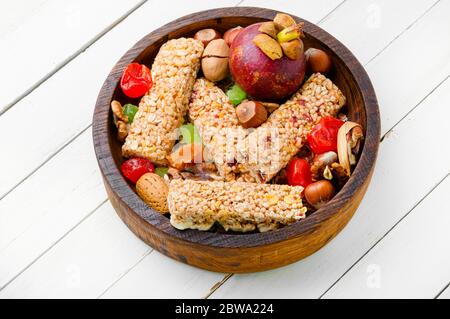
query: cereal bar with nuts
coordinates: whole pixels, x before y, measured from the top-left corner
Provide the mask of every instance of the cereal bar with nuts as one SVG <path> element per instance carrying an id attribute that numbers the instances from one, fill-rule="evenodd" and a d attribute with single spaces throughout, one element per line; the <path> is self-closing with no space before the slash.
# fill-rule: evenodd
<path id="1" fill-rule="evenodd" d="M 248 147 L 239 150 L 246 159 L 239 167 L 241 173 L 247 173 L 261 183 L 267 182 L 281 170 L 299 151 L 304 144 L 307 136 L 323 116 L 335 116 L 346 101 L 344 96 L 337 86 L 320 73 L 316 73 L 311 76 L 294 96 L 271 114 L 267 121 L 246 137 L 247 141 L 242 144 Z"/>
<path id="2" fill-rule="evenodd" d="M 245 232 L 257 230 L 263 232 L 279 228 L 296 222 L 304 218 L 307 210 L 304 206 L 300 195 L 303 189 L 301 186 L 295 186 L 238 182 L 229 182 L 217 181 L 211 182 L 175 179 L 171 181 L 169 186 L 168 205 L 171 214 L 170 223 L 179 230 L 188 229 L 208 230 L 217 222 L 226 230 Z"/>
<path id="3" fill-rule="evenodd" d="M 243 141 L 247 135 L 247 131 L 240 126 L 236 114 L 235 109 L 231 104 L 226 94 L 212 82 L 203 78 L 199 78 L 195 82 L 189 106 L 189 117 L 199 131 L 203 144 L 207 149 L 209 155 L 216 165 L 219 173 L 226 181 L 235 180 L 236 161 L 237 153 L 236 148 L 239 147 L 239 141 Z"/>
<path id="4" fill-rule="evenodd" d="M 193 85 L 200 66 L 200 60 L 203 50 L 203 45 L 201 41 L 189 38 L 180 38 L 168 41 L 162 46 L 153 63 L 151 72 L 153 81 L 153 85 L 149 92 L 141 99 L 138 111 L 135 116 L 122 150 L 123 156 L 128 157 L 136 156 L 146 158 L 158 165 L 167 165 L 166 157 L 170 152 L 176 140 L 176 131 L 186 114 Z"/>

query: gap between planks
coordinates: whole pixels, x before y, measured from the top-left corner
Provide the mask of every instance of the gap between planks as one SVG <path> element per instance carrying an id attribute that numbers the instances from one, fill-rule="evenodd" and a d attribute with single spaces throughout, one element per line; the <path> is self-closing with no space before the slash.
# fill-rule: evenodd
<path id="1" fill-rule="evenodd" d="M 0 116 L 1 116 L 30 94 L 39 87 L 56 73 L 60 70 L 66 65 L 76 58 L 90 47 L 97 41 L 119 24 L 148 1 L 149 0 L 142 0 L 134 6 L 123 15 L 95 36 L 84 45 L 78 50 L 64 60 L 54 68 L 42 78 L 21 94 L 11 102 L 5 105 L 0 111 Z"/>
<path id="2" fill-rule="evenodd" d="M 389 233 L 419 204 L 437 187 L 443 182 L 448 175 L 446 175 L 443 179 L 436 184 L 425 196 L 417 202 L 410 211 L 409 211 L 372 246 L 354 263 L 346 270 L 344 274 L 337 279 L 319 298 L 320 299 L 342 278 L 365 256 Z M 377 53 L 364 64 L 364 67 L 371 63 L 373 60 L 388 48 L 399 38 L 416 23 L 420 20 L 436 6 L 441 0 L 438 0 L 402 31 Z M 428 93 L 410 110 L 398 121 L 379 139 L 381 144 L 387 136 L 393 131 L 398 124 L 410 114 L 423 102 L 445 82 L 450 77 L 450 73 Z M 229 279 L 235 274 L 229 274 L 211 288 L 210 291 L 205 298 L 207 299 Z M 319 24 L 327 20 L 331 13 L 331 12 L 318 22 Z M 339 8 L 347 0 L 345 0 L 332 10 L 332 13 Z M 438 294 L 440 295 L 446 288 L 445 288 Z"/>
<path id="3" fill-rule="evenodd" d="M 421 203 L 447 178 L 449 177 L 450 173 L 449 171 L 445 176 L 432 187 L 418 202 L 414 204 L 412 208 L 404 215 L 385 233 L 365 252 L 328 288 L 319 296 L 319 300 L 330 290 L 356 265 L 386 237 L 397 226 Z M 205 298 L 209 298 L 217 290 L 229 279 L 235 274 L 229 274 L 223 278 L 220 282 L 216 283 L 210 290 L 210 291 Z M 449 74 L 445 79 L 438 84 L 435 88 L 415 105 L 412 110 L 407 113 L 407 115 L 411 114 L 412 112 L 445 82 L 450 76 Z M 401 120 L 396 123 L 382 136 L 380 140 L 380 145 L 385 139 L 385 137 L 388 137 L 394 129 L 406 116 L 406 114 Z M 436 297 L 437 298 L 450 284 L 449 282 Z"/>
<path id="4" fill-rule="evenodd" d="M 345 0 L 341 2 L 327 14 L 321 19 L 317 22 L 317 25 L 319 25 L 323 22 L 327 20 L 330 16 L 344 4 L 347 0 Z"/>
<path id="5" fill-rule="evenodd" d="M 15 188 L 19 185 L 58 153 L 62 150 L 74 140 L 81 134 L 88 129 L 92 125 L 90 125 L 85 128 L 72 139 L 66 143 L 44 162 L 41 165 L 14 187 Z M 440 1 L 437 1 L 424 13 L 394 39 L 371 59 L 365 65 L 369 64 L 375 57 L 379 55 L 395 41 L 399 37 L 416 22 L 421 18 L 436 5 Z M 46 253 L 53 247 L 63 238 L 65 237 L 82 222 L 91 216 L 98 209 L 94 209 L 94 210 L 61 238 L 57 241 L 30 264 L 23 270 L 27 270 L 32 264 Z M 210 293 L 205 297 L 207 298 L 211 295 L 224 283 L 234 274 L 228 274 L 219 282 L 214 285 L 211 289 Z M 418 106 L 431 94 L 448 78 L 448 76 L 442 81 L 418 103 L 407 114 L 411 113 L 414 109 Z M 137 265 L 145 257 L 143 257 L 132 267 L 121 276 L 116 282 L 117 282 Z M 382 141 L 388 133 L 399 123 L 404 119 L 404 117 L 394 125 L 388 132 L 383 135 Z M 340 7 L 345 1 L 343 1 L 336 7 L 331 11 L 334 11 Z M 115 284 L 115 282 L 102 293 L 102 295 Z M 327 16 L 321 19 L 319 23 L 325 20 L 330 14 L 330 12 Z M 97 38 L 97 40 L 101 38 L 107 31 Z M 19 276 L 23 271 L 16 276 L 15 276 L 13 280 Z M 148 0 L 144 0 L 139 6 L 140 6 Z M 243 2 L 244 1 L 239 1 L 238 5 Z M 89 47 L 90 45 L 83 50 L 83 51 Z M 138 7 L 133 10 L 134 12 Z M 107 201 L 105 201 L 101 204 L 103 204 Z M 119 21 L 116 25 L 121 22 Z M 71 61 L 69 60 L 66 64 Z M 429 195 L 427 194 L 424 198 Z M 131 11 L 128 15 L 132 13 Z M 74 56 L 72 59 L 76 58 Z M 151 253 L 150 251 L 147 255 Z M 39 85 L 43 83 L 43 81 Z"/>
<path id="6" fill-rule="evenodd" d="M 85 216 L 71 228 L 63 235 L 47 248 L 40 254 L 31 262 L 18 273 L 14 276 L 0 288 L 0 292 L 4 289 L 24 272 L 28 269 L 34 264 L 42 257 L 45 255 L 54 247 L 65 238 L 71 234 L 75 229 L 85 221 L 89 219 L 94 213 L 108 201 L 108 199 L 105 199 L 90 212 Z"/>
<path id="7" fill-rule="evenodd" d="M 438 0 L 434 3 L 417 18 L 411 23 L 400 33 L 395 37 L 380 51 L 371 58 L 369 60 L 367 63 L 368 64 L 373 60 L 377 58 L 382 52 L 390 46 L 399 38 L 406 32 L 415 24 L 430 12 L 441 0 Z"/>
<path id="8" fill-rule="evenodd" d="M 448 284 L 443 287 L 445 288 L 442 288 L 440 292 L 436 295 L 434 299 L 438 299 L 450 286 L 450 281 Z"/>
<path id="9" fill-rule="evenodd" d="M 414 204 L 412 208 L 393 225 L 384 235 L 380 238 L 360 257 L 340 276 L 334 283 L 319 296 L 319 299 L 322 299 L 327 293 L 329 291 L 348 273 L 367 255 L 390 233 L 413 211 L 440 185 L 444 182 L 444 180 L 450 176 L 450 171 L 434 186 L 416 203 Z"/>
<path id="10" fill-rule="evenodd" d="M 100 299 L 112 288 L 124 277 L 130 272 L 143 261 L 146 257 L 150 255 L 154 250 L 153 248 L 149 247 L 148 251 L 144 253 L 142 257 L 137 260 L 130 268 L 123 272 L 123 274 L 121 275 L 106 288 L 96 299 Z"/>

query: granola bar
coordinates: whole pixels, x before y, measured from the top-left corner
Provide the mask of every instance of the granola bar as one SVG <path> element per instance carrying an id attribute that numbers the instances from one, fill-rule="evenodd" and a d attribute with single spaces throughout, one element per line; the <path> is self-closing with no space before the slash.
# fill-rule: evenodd
<path id="1" fill-rule="evenodd" d="M 226 181 L 230 181 L 235 180 L 237 149 L 239 146 L 239 141 L 243 141 L 249 132 L 240 126 L 236 114 L 235 109 L 231 104 L 228 97 L 219 87 L 215 86 L 213 82 L 200 78 L 195 82 L 189 106 L 189 117 L 199 131 L 203 144 L 207 149 L 208 154 L 216 165 L 219 173 Z"/>
<path id="2" fill-rule="evenodd" d="M 267 182 L 281 170 L 299 151 L 304 144 L 307 136 L 323 116 L 335 116 L 339 110 L 345 103 L 345 97 L 333 82 L 320 73 L 312 75 L 294 96 L 271 114 L 267 121 L 246 137 L 247 142 L 242 143 L 248 147 L 239 150 L 246 159 L 239 167 L 240 173 L 247 173 L 261 183 Z"/>
<path id="3" fill-rule="evenodd" d="M 307 210 L 304 206 L 300 195 L 303 189 L 301 186 L 295 186 L 238 182 L 229 182 L 217 181 L 211 182 L 175 179 L 171 181 L 169 187 L 168 204 L 171 215 L 170 223 L 179 230 L 188 229 L 208 230 L 217 222 L 223 226 L 225 230 L 244 232 L 257 230 L 263 232 L 279 228 L 293 223 L 304 218 Z"/>
<path id="4" fill-rule="evenodd" d="M 123 156 L 128 157 L 136 156 L 146 158 L 158 165 L 167 165 L 166 157 L 174 145 L 176 138 L 176 130 L 180 125 L 186 113 L 193 85 L 200 66 L 200 60 L 203 50 L 203 45 L 201 41 L 189 38 L 180 38 L 167 41 L 161 48 L 155 59 L 151 69 L 153 85 L 149 92 L 140 100 L 139 109 L 131 125 L 130 130 L 122 149 Z"/>

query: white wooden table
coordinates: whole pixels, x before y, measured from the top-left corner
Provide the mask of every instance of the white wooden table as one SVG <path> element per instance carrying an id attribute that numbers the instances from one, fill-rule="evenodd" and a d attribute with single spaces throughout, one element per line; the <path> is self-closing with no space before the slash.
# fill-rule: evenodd
<path id="1" fill-rule="evenodd" d="M 295 0 L 219 0 L 215 1 L 143 0 L 6 0 L 0 2 L 0 272 L 0 298 L 37 297 L 113 298 L 117 297 L 232 298 L 273 298 L 400 297 L 450 298 L 450 127 L 449 123 L 450 111 L 450 0 Z M 207 272 L 172 260 L 151 249 L 133 235 L 116 215 L 106 196 L 93 150 L 91 135 L 92 112 L 100 87 L 115 62 L 139 39 L 156 28 L 182 15 L 205 9 L 235 5 L 261 6 L 290 12 L 318 24 L 349 47 L 365 67 L 374 85 L 380 105 L 383 136 L 375 173 L 367 194 L 352 221 L 334 240 L 314 255 L 284 268 L 256 274 L 236 275 Z"/>

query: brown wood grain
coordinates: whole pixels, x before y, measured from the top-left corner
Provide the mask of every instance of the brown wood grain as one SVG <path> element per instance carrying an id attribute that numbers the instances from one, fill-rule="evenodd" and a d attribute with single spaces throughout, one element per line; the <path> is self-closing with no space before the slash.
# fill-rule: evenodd
<path id="1" fill-rule="evenodd" d="M 177 260 L 212 271 L 229 272 L 254 272 L 283 266 L 298 260 L 315 252 L 332 239 L 350 220 L 363 197 L 371 179 L 378 150 L 380 135 L 380 121 L 377 100 L 371 82 L 362 66 L 348 49 L 328 33 L 308 21 L 295 17 L 299 21 L 305 21 L 305 46 L 324 49 L 332 58 L 334 67 L 329 75 L 348 99 L 347 106 L 348 115 L 351 120 L 361 123 L 365 131 L 365 141 L 359 161 L 350 179 L 340 192 L 324 207 L 310 215 L 304 220 L 281 229 L 265 233 L 239 234 L 204 232 L 193 230 L 180 231 L 171 226 L 168 218 L 154 211 L 145 204 L 121 175 L 119 167 L 123 161 L 109 105 L 114 98 L 124 102 L 137 102 L 124 97 L 118 85 L 119 79 L 125 66 L 134 61 L 144 63 L 150 66 L 160 46 L 169 39 L 184 36 L 192 36 L 197 30 L 207 27 L 214 28 L 221 32 L 238 25 L 245 26 L 253 23 L 272 19 L 276 13 L 272 10 L 249 7 L 212 9 L 210 10 L 192 14 L 176 20 L 148 34 L 127 52 L 114 67 L 105 82 L 98 96 L 93 119 L 93 136 L 95 150 L 109 198 L 119 216 L 138 237 L 162 253 Z"/>

